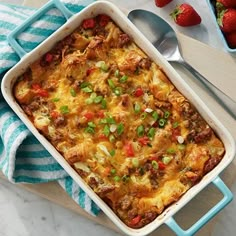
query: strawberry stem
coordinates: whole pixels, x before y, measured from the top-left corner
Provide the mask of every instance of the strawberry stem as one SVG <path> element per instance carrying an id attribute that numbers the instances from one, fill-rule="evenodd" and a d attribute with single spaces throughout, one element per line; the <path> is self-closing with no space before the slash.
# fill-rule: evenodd
<path id="1" fill-rule="evenodd" d="M 225 10 L 221 11 L 218 15 L 217 22 L 219 26 L 223 27 L 223 17 L 225 13 L 227 10 Z"/>
<path id="2" fill-rule="evenodd" d="M 175 9 L 174 9 L 172 13 L 170 13 L 170 15 L 174 20 L 175 22 L 177 17 L 177 16 L 183 12 L 180 8 L 180 5 L 177 5 Z"/>

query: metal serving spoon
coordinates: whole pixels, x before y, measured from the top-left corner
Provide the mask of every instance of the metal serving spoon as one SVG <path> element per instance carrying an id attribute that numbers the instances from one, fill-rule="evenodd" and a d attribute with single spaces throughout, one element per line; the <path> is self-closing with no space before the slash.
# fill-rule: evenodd
<path id="1" fill-rule="evenodd" d="M 197 71 L 189 64 L 184 60 L 181 54 L 179 49 L 178 40 L 175 32 L 171 26 L 159 16 L 151 12 L 144 10 L 139 9 L 131 11 L 128 15 L 128 17 L 137 27 L 149 40 L 166 59 L 170 62 L 176 62 L 182 65 L 194 75 L 208 90 L 214 97 L 221 106 L 236 120 L 236 112 L 233 108 L 236 104 L 230 97 L 220 90 Z"/>

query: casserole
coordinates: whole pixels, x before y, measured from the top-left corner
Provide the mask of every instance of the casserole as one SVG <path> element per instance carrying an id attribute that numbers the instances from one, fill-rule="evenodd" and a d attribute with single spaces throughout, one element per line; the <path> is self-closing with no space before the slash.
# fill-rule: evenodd
<path id="1" fill-rule="evenodd" d="M 7 73 L 3 80 L 2 87 L 3 94 L 9 104 L 26 124 L 27 126 L 40 141 L 71 176 L 89 195 L 101 208 L 126 234 L 133 235 L 144 235 L 149 233 L 160 225 L 165 222 L 167 224 L 177 233 L 182 231 L 175 225 L 172 215 L 185 204 L 205 186 L 212 181 L 224 192 L 226 196 L 220 204 L 202 218 L 202 221 L 194 225 L 186 234 L 192 234 L 213 215 L 229 202 L 231 199 L 231 195 L 226 187 L 222 187 L 223 185 L 217 176 L 230 162 L 234 155 L 234 143 L 230 135 L 203 103 L 194 93 L 182 80 L 173 69 L 136 29 L 129 21 L 124 19 L 124 15 L 112 4 L 104 2 L 100 2 L 91 5 L 79 14 L 72 17 L 68 21 L 62 28 L 46 40 L 42 45 L 38 47 L 31 53 L 23 57 L 17 66 Z M 55 43 L 55 39 L 59 40 L 70 34 L 81 23 L 83 19 L 90 18 L 102 13 L 103 14 L 111 15 L 114 20 L 121 27 L 123 31 L 128 33 L 134 40 L 137 45 L 144 50 L 147 55 L 154 61 L 161 66 L 172 82 L 191 102 L 199 111 L 204 118 L 212 127 L 224 143 L 226 152 L 222 161 L 216 168 L 204 177 L 202 181 L 186 193 L 177 203 L 172 205 L 168 208 L 150 224 L 140 229 L 136 230 L 126 226 L 119 219 L 101 199 L 89 188 L 84 183 L 78 175 L 63 158 L 52 146 L 32 125 L 19 106 L 15 101 L 12 91 L 15 81 L 34 61 L 42 56 L 53 47 Z M 146 45 L 145 48 L 141 45 Z"/>

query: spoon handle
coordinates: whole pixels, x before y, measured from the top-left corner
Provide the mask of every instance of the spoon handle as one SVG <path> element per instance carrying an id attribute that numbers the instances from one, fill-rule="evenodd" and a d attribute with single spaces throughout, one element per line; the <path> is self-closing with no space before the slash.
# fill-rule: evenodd
<path id="1" fill-rule="evenodd" d="M 227 95 L 220 90 L 213 84 L 209 81 L 195 69 L 188 63 L 184 60 L 184 59 L 178 62 L 181 64 L 193 74 L 208 90 L 214 97 L 221 106 L 235 119 L 236 119 L 236 110 L 232 108 L 234 108 L 236 107 L 236 103 Z"/>

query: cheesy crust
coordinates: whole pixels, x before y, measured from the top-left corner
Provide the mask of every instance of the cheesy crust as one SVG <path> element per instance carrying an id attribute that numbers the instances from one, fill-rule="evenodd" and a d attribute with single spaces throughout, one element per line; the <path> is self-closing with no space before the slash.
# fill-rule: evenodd
<path id="1" fill-rule="evenodd" d="M 53 49 L 32 64 L 24 74 L 19 77 L 14 87 L 14 96 L 34 125 L 54 146 L 92 189 L 106 202 L 125 224 L 133 228 L 140 228 L 154 220 L 169 205 L 179 200 L 181 196 L 221 161 L 225 151 L 223 144 L 211 128 L 192 105 L 175 87 L 170 81 L 162 69 L 155 63 L 135 44 L 130 36 L 123 32 L 107 15 L 99 15 L 94 18 L 84 20 L 81 25 L 71 34 L 55 45 Z"/>

